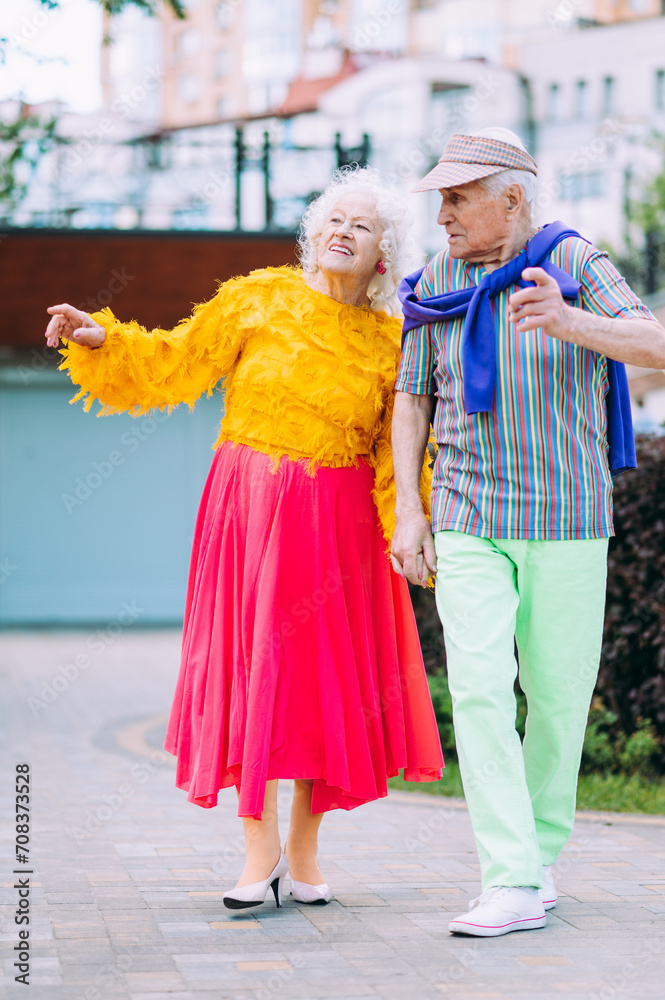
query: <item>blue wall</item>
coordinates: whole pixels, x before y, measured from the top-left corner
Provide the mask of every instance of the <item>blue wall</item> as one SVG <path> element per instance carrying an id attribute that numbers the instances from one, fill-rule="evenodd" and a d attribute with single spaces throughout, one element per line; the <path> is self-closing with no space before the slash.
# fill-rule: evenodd
<path id="1" fill-rule="evenodd" d="M 67 404 L 75 391 L 65 373 L 54 370 L 40 371 L 25 366 L 0 368 L 0 625 L 107 623 L 117 619 L 124 603 L 141 608 L 135 623 L 177 624 L 182 618 L 190 546 L 198 502 L 211 461 L 221 415 L 222 395 L 200 400 L 193 412 L 181 406 L 168 417 L 160 412 L 153 418 L 121 415 L 96 419 L 97 403 L 87 415 L 80 404 Z"/>

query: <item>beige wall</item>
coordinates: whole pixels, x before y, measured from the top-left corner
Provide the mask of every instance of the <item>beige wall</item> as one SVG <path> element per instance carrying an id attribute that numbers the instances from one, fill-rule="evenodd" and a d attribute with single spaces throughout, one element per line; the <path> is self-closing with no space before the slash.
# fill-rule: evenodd
<path id="1" fill-rule="evenodd" d="M 519 49 L 527 42 L 544 39 L 551 36 L 558 29 L 564 29 L 579 17 L 593 16 L 593 0 L 449 0 L 412 12 L 411 54 L 444 54 L 451 59 L 481 57 L 514 68 L 517 62 Z"/>
<path id="2" fill-rule="evenodd" d="M 160 19 L 163 25 L 164 91 L 164 125 L 171 126 L 206 123 L 245 113 L 244 89 L 242 83 L 242 5 L 222 5 L 219 15 L 217 5 L 209 0 L 200 0 L 188 9 L 186 21 L 178 20 L 166 7 L 162 8 Z"/>
<path id="3" fill-rule="evenodd" d="M 153 19 L 131 9 L 107 21 L 107 35 L 117 41 L 103 50 L 104 95 L 106 108 L 134 83 L 134 78 L 144 70 L 143 52 L 131 37 L 139 31 L 150 32 L 158 48 L 161 71 L 159 124 L 170 127 L 206 124 L 224 119 L 249 116 L 277 108 L 286 96 L 288 84 L 302 72 L 309 77 L 335 75 L 343 59 L 334 60 L 334 45 L 363 55 L 368 51 L 406 52 L 410 28 L 406 12 L 415 12 L 416 0 L 340 0 L 335 4 L 312 0 L 188 0 L 186 20 L 178 20 L 163 3 Z M 293 52 L 281 59 L 279 33 L 289 22 L 296 11 L 300 28 Z M 401 50 L 395 47 L 395 38 L 404 39 Z M 275 36 L 275 46 L 265 44 Z"/>
<path id="4" fill-rule="evenodd" d="M 332 74 L 317 46 L 326 34 L 353 52 L 389 49 L 395 40 L 395 27 L 404 37 L 404 54 L 452 59 L 480 57 L 511 69 L 518 69 L 524 45 L 548 41 L 583 17 L 605 21 L 636 20 L 661 14 L 661 0 L 593 0 L 435 0 L 426 4 L 413 0 L 340 0 L 334 5 L 315 0 L 261 1 L 257 0 L 188 0 L 186 21 L 179 21 L 164 4 L 159 6 L 157 17 L 149 19 L 133 8 L 105 23 L 108 36 L 117 38 L 116 46 L 105 46 L 102 58 L 103 85 L 106 108 L 133 89 L 139 92 L 146 73 L 160 64 L 159 89 L 151 77 L 148 96 L 131 109 L 136 120 L 154 120 L 168 127 L 202 124 L 259 113 L 279 105 L 279 93 L 304 67 L 307 76 L 315 76 L 320 61 L 322 77 Z M 268 94 L 262 106 L 251 77 L 261 76 L 261 56 L 252 55 L 252 40 L 262 19 L 271 18 L 276 32 L 282 24 L 280 14 L 287 9 L 299 9 L 302 25 L 298 51 L 289 70 L 279 69 L 281 76 L 276 89 L 269 86 L 271 67 L 266 62 L 264 78 L 257 83 Z M 304 58 L 309 43 L 314 41 L 314 51 Z"/>

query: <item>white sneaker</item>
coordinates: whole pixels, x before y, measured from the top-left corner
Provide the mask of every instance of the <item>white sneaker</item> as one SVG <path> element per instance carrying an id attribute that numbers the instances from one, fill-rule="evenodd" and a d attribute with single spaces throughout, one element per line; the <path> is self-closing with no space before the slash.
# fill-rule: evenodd
<path id="1" fill-rule="evenodd" d="M 505 887 L 500 886 L 488 889 L 469 904 L 469 913 L 460 915 L 449 923 L 450 932 L 485 937 L 501 936 L 512 931 L 542 928 L 546 922 L 544 907 L 537 891 L 531 892 L 523 888 Z"/>
<path id="2" fill-rule="evenodd" d="M 558 898 L 558 894 L 554 882 L 552 866 L 543 866 L 543 888 L 538 892 L 545 911 L 552 908 L 556 905 Z"/>

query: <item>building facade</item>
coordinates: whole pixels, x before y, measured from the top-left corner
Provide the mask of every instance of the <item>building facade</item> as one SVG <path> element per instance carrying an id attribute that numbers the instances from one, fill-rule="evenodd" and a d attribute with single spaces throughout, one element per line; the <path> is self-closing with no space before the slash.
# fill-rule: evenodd
<path id="1" fill-rule="evenodd" d="M 60 224 L 160 228 L 293 228 L 311 195 L 321 189 L 344 149 L 360 149 L 366 134 L 371 142 L 371 163 L 406 188 L 436 160 L 449 132 L 500 124 L 520 132 L 541 166 L 536 212 L 539 222 L 559 215 L 619 252 L 625 239 L 624 203 L 658 169 L 660 152 L 649 147 L 650 133 L 665 131 L 665 23 L 661 4 L 646 0 L 440 0 L 288 0 L 278 5 L 266 0 L 189 0 L 186 20 L 180 21 L 164 8 L 154 19 L 132 9 L 109 21 L 103 64 L 105 107 L 94 120 L 62 115 L 58 150 L 43 161 L 16 220 L 20 224 L 58 219 Z M 429 253 L 440 245 L 441 236 L 432 224 L 434 196 L 413 199 L 419 237 Z"/>
<path id="2" fill-rule="evenodd" d="M 583 26 L 560 37 L 535 42 L 522 51 L 519 70 L 529 82 L 536 136 L 536 153 L 540 169 L 537 206 L 540 219 L 561 216 L 597 241 L 619 250 L 624 246 L 627 222 L 624 210 L 627 197 L 638 195 L 645 182 L 662 167 L 662 147 L 649 141 L 654 133 L 665 134 L 665 17 L 622 23 Z"/>

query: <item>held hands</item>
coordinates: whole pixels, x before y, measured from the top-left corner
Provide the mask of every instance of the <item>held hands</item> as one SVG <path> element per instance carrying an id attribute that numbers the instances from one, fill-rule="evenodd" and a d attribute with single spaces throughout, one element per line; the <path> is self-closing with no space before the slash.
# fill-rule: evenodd
<path id="1" fill-rule="evenodd" d="M 509 301 L 509 318 L 519 331 L 527 331 L 541 327 L 546 334 L 557 339 L 570 340 L 570 307 L 565 304 L 558 283 L 541 267 L 528 267 L 521 273 L 524 280 L 536 282 L 535 286 L 519 290 L 511 295 Z"/>
<path id="2" fill-rule="evenodd" d="M 106 329 L 94 322 L 88 314 L 66 303 L 49 307 L 46 311 L 52 315 L 45 334 L 47 345 L 51 347 L 57 347 L 61 339 L 92 348 L 96 348 L 102 345 L 106 337 Z"/>
<path id="3" fill-rule="evenodd" d="M 436 559 L 431 528 L 421 508 L 420 511 L 406 512 L 397 518 L 397 523 L 391 546 L 391 560 L 393 568 L 397 574 L 407 579 L 414 584 L 426 587 L 428 578 L 436 571 Z"/>

